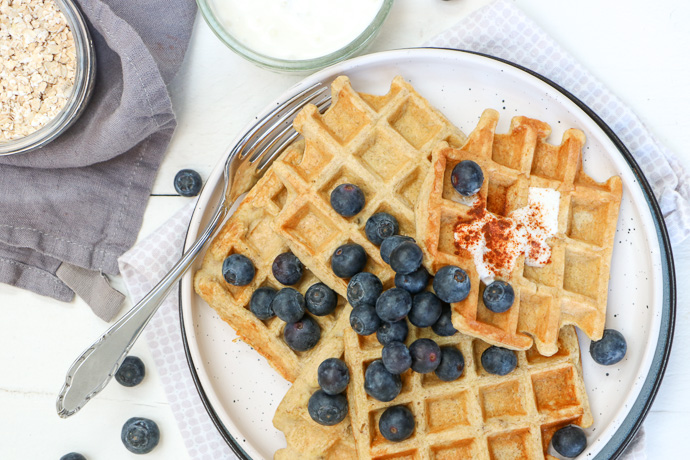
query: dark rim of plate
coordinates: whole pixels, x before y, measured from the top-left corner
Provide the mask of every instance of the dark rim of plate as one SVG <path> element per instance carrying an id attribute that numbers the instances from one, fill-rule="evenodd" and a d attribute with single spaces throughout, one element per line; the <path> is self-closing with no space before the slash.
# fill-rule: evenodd
<path id="1" fill-rule="evenodd" d="M 653 217 L 660 246 L 663 280 L 663 297 L 662 314 L 659 337 L 649 372 L 639 394 L 624 421 L 604 447 L 593 460 L 616 459 L 621 455 L 637 433 L 655 398 L 664 375 L 672 346 L 676 312 L 676 284 L 674 264 L 670 242 L 662 214 L 651 187 L 631 153 L 608 125 L 590 108 L 571 93 L 551 80 L 527 68 L 507 60 L 486 54 L 473 51 L 444 48 L 425 48 L 430 49 L 465 53 L 480 56 L 509 65 L 530 75 L 551 86 L 575 104 L 597 124 L 617 148 L 630 167 L 642 190 Z M 216 428 L 235 454 L 242 460 L 252 460 L 224 425 L 207 397 L 199 378 L 191 355 L 184 324 L 183 311 L 180 301 L 179 313 L 184 350 L 193 380 L 202 402 Z"/>

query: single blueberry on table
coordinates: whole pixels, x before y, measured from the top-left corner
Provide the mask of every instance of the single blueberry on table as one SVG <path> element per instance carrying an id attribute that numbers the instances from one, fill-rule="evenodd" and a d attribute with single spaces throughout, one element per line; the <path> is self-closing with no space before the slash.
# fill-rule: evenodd
<path id="1" fill-rule="evenodd" d="M 380 212 L 372 215 L 367 221 L 365 227 L 365 234 L 370 241 L 377 246 L 380 246 L 385 239 L 399 233 L 399 225 L 397 219 L 388 213 Z"/>
<path id="2" fill-rule="evenodd" d="M 601 365 L 612 365 L 618 363 L 625 357 L 627 350 L 627 343 L 624 337 L 619 331 L 612 329 L 605 329 L 601 340 L 596 341 L 592 341 L 590 345 L 590 353 L 595 362 Z"/>
<path id="3" fill-rule="evenodd" d="M 580 427 L 573 425 L 568 425 L 556 431 L 552 438 L 552 445 L 556 452 L 565 457 L 572 458 L 576 457 L 582 453 L 587 446 L 587 441 L 585 433 Z"/>
<path id="4" fill-rule="evenodd" d="M 320 282 L 310 286 L 305 295 L 305 301 L 306 309 L 311 313 L 317 316 L 324 316 L 333 312 L 337 305 L 337 297 L 335 292 L 325 284 Z"/>
<path id="5" fill-rule="evenodd" d="M 260 320 L 267 320 L 275 316 L 272 306 L 272 303 L 277 293 L 275 289 L 266 286 L 258 288 L 252 295 L 249 307 L 251 312 Z"/>
<path id="6" fill-rule="evenodd" d="M 341 278 L 350 278 L 364 269 L 367 261 L 367 255 L 362 246 L 354 243 L 347 243 L 337 248 L 331 258 L 331 267 L 335 275 Z"/>
<path id="7" fill-rule="evenodd" d="M 286 252 L 277 256 L 274 260 L 272 266 L 272 273 L 276 280 L 282 284 L 289 286 L 297 284 L 301 279 L 303 272 L 303 266 L 300 260 L 295 255 L 290 252 Z"/>
<path id="8" fill-rule="evenodd" d="M 382 352 L 382 361 L 386 369 L 393 374 L 401 374 L 410 368 L 412 364 L 412 359 L 409 350 L 405 344 L 401 342 L 391 342 L 383 347 Z"/>
<path id="9" fill-rule="evenodd" d="M 192 197 L 198 195 L 201 190 L 203 181 L 199 173 L 190 169 L 182 169 L 175 175 L 174 182 L 174 187 L 177 193 L 185 197 Z"/>
<path id="10" fill-rule="evenodd" d="M 432 339 L 422 338 L 414 341 L 409 348 L 412 359 L 412 370 L 423 374 L 433 372 L 439 366 L 441 359 L 441 351 L 439 346 Z"/>
<path id="11" fill-rule="evenodd" d="M 345 390 L 350 380 L 349 370 L 346 364 L 341 360 L 337 358 L 328 358 L 321 363 L 318 368 L 317 375 L 318 382 L 322 390 L 328 394 L 333 395 L 341 393 Z"/>
<path id="12" fill-rule="evenodd" d="M 142 360 L 135 356 L 127 356 L 118 369 L 115 375 L 117 382 L 126 387 L 132 387 L 138 385 L 145 378 L 145 366 Z"/>
<path id="13" fill-rule="evenodd" d="M 429 275 L 426 269 L 422 265 L 415 271 L 408 274 L 395 274 L 395 286 L 406 290 L 412 294 L 416 294 L 425 290 L 429 280 Z"/>
<path id="14" fill-rule="evenodd" d="M 341 184 L 332 191 L 330 197 L 330 203 L 333 209 L 339 214 L 345 217 L 350 217 L 355 215 L 363 209 L 365 202 L 365 197 L 363 192 L 357 185 L 351 184 Z"/>
<path id="15" fill-rule="evenodd" d="M 283 337 L 290 348 L 296 351 L 306 351 L 314 347 L 320 339 L 321 331 L 318 323 L 306 314 L 300 321 L 286 324 L 283 331 Z"/>
<path id="16" fill-rule="evenodd" d="M 275 315 L 287 323 L 292 323 L 301 319 L 305 313 L 305 303 L 304 298 L 301 293 L 292 288 L 284 288 L 276 293 L 271 304 L 271 307 Z"/>
<path id="17" fill-rule="evenodd" d="M 382 281 L 375 275 L 368 272 L 361 272 L 354 275 L 349 281 L 347 289 L 347 298 L 352 307 L 357 307 L 366 304 L 375 304 L 383 289 Z"/>
<path id="18" fill-rule="evenodd" d="M 381 244 L 380 249 L 380 254 L 383 261 L 389 264 L 390 262 L 390 256 L 393 250 L 397 248 L 401 243 L 406 242 L 412 242 L 416 241 L 411 237 L 402 235 L 395 235 L 385 239 Z"/>
<path id="19" fill-rule="evenodd" d="M 408 334 L 408 323 L 403 319 L 395 322 L 382 322 L 376 333 L 377 339 L 381 345 L 386 345 L 389 343 L 397 341 L 400 342 L 405 342 Z"/>
<path id="20" fill-rule="evenodd" d="M 87 460 L 86 457 L 79 453 L 75 452 L 71 452 L 60 457 L 60 460 Z"/>
<path id="21" fill-rule="evenodd" d="M 390 254 L 390 266 L 396 273 L 404 275 L 409 274 L 419 269 L 422 263 L 423 253 L 420 247 L 415 242 L 405 241 L 398 245 Z"/>
<path id="22" fill-rule="evenodd" d="M 458 163 L 453 169 L 451 175 L 451 183 L 457 192 L 464 196 L 471 196 L 477 193 L 481 188 L 484 180 L 484 176 L 480 166 L 475 162 L 471 160 L 465 160 Z"/>
<path id="23" fill-rule="evenodd" d="M 501 280 L 496 280 L 485 287 L 483 294 L 483 301 L 485 306 L 491 311 L 495 313 L 502 313 L 508 311 L 514 303 L 515 295 L 514 290 L 510 284 Z"/>
<path id="24" fill-rule="evenodd" d="M 437 296 L 445 302 L 450 303 L 459 302 L 465 299 L 468 295 L 470 291 L 470 278 L 464 270 L 456 266 L 448 265 L 439 269 L 434 278 L 433 283 L 433 288 Z"/>
<path id="25" fill-rule="evenodd" d="M 451 336 L 458 332 L 454 327 L 452 323 L 451 316 L 452 313 L 450 307 L 447 303 L 444 303 L 442 307 L 442 312 L 437 322 L 432 325 L 432 329 L 434 333 L 440 336 Z"/>
<path id="26" fill-rule="evenodd" d="M 230 284 L 236 286 L 244 286 L 249 284 L 255 276 L 255 268 L 250 259 L 243 255 L 239 254 L 232 254 L 224 260 L 222 267 L 222 273 L 225 280 Z"/>
<path id="27" fill-rule="evenodd" d="M 374 306 L 366 304 L 353 308 L 350 315 L 350 323 L 352 328 L 357 334 L 365 336 L 372 334 L 377 331 L 381 324 L 381 320 L 377 314 Z"/>
<path id="28" fill-rule="evenodd" d="M 441 361 L 435 372 L 435 373 L 439 379 L 448 382 L 456 380 L 463 374 L 465 362 L 462 353 L 456 348 L 452 346 L 441 347 Z"/>
<path id="29" fill-rule="evenodd" d="M 393 374 L 388 371 L 380 359 L 370 363 L 365 372 L 365 380 L 364 385 L 365 391 L 368 395 L 377 400 L 383 402 L 388 402 L 396 398 L 402 389 L 402 383 L 399 375 Z"/>
<path id="30" fill-rule="evenodd" d="M 500 347 L 495 346 L 491 346 L 484 351 L 481 356 L 481 363 L 484 369 L 489 373 L 501 376 L 507 375 L 515 369 L 517 365 L 517 356 L 514 351 Z"/>
<path id="31" fill-rule="evenodd" d="M 383 321 L 395 322 L 403 319 L 409 312 L 412 306 L 412 298 L 409 292 L 400 288 L 391 288 L 380 295 L 376 303 L 376 312 Z"/>
<path id="32" fill-rule="evenodd" d="M 441 316 L 443 304 L 441 300 L 434 294 L 428 291 L 426 291 L 415 295 L 413 298 L 412 308 L 408 314 L 408 318 L 411 323 L 418 327 L 429 327 L 436 323 Z"/>
<path id="33" fill-rule="evenodd" d="M 121 440 L 126 448 L 131 452 L 135 454 L 145 454 L 150 452 L 158 445 L 160 438 L 160 432 L 156 423 L 152 420 L 140 417 L 133 417 L 126 421 L 123 426 L 121 433 Z"/>
<path id="34" fill-rule="evenodd" d="M 415 425 L 414 417 L 411 411 L 405 406 L 398 405 L 387 408 L 383 413 L 379 421 L 379 430 L 385 439 L 392 442 L 400 442 L 410 437 L 414 431 Z"/>
<path id="35" fill-rule="evenodd" d="M 348 413 L 348 404 L 347 399 L 343 394 L 330 395 L 322 390 L 317 390 L 310 398 L 308 404 L 308 411 L 312 419 L 317 423 L 327 426 L 332 426 L 342 421 Z"/>

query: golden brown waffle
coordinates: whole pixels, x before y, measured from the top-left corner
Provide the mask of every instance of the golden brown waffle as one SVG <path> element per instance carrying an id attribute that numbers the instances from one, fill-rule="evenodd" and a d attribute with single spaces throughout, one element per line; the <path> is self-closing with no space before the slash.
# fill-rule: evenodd
<path id="1" fill-rule="evenodd" d="M 381 347 L 375 338 L 359 336 L 351 330 L 345 331 L 345 358 L 351 373 L 351 380 L 347 391 L 352 427 L 359 459 L 470 460 L 515 460 L 554 459 L 546 453 L 553 433 L 564 425 L 575 424 L 586 427 L 591 425 L 592 419 L 582 375 L 579 346 L 574 328 L 569 326 L 562 329 L 558 342 L 558 350 L 552 357 L 544 357 L 534 349 L 517 352 L 519 366 L 507 376 L 490 375 L 480 365 L 481 354 L 490 345 L 459 333 L 449 337 L 438 337 L 427 329 L 410 328 L 408 344 L 420 337 L 431 338 L 441 346 L 456 346 L 465 357 L 465 370 L 460 378 L 452 382 L 441 381 L 433 374 L 418 374 L 409 370 L 402 374 L 403 390 L 392 402 L 382 403 L 368 396 L 364 390 L 364 372 L 369 363 L 381 357 Z M 378 420 L 386 407 L 404 405 L 414 413 L 415 431 L 411 437 L 399 443 L 387 441 L 378 430 Z"/>
<path id="2" fill-rule="evenodd" d="M 486 110 L 465 145 L 460 150 L 443 145 L 433 154 L 432 170 L 426 178 L 417 210 L 417 237 L 425 252 L 427 266 L 433 274 L 444 265 L 458 265 L 467 272 L 471 281 L 471 291 L 466 299 L 453 305 L 453 324 L 461 332 L 507 348 L 526 350 L 534 343 L 541 354 L 548 355 L 555 353 L 558 334 L 561 327 L 568 324 L 576 325 L 592 339 L 599 340 L 604 330 L 610 262 L 622 190 L 620 178 L 615 176 L 601 185 L 589 177 L 581 169 L 581 150 L 586 138 L 580 130 L 567 130 L 560 146 L 546 143 L 551 128 L 545 123 L 524 117 L 513 118 L 508 134 L 494 134 L 499 114 L 493 110 Z M 542 267 L 527 266 L 522 255 L 510 275 L 496 278 L 509 280 L 516 292 L 516 301 L 506 313 L 493 313 L 484 306 L 482 299 L 484 284 L 480 282 L 472 256 L 468 251 L 455 244 L 454 229 L 457 221 L 470 219 L 471 205 L 464 204 L 450 182 L 450 173 L 457 162 L 470 158 L 481 166 L 485 179 L 479 195 L 479 205 L 498 216 L 507 216 L 515 210 L 526 205 L 529 187 L 553 188 L 561 193 L 557 234 L 547 241 L 552 251 L 550 262 Z"/>

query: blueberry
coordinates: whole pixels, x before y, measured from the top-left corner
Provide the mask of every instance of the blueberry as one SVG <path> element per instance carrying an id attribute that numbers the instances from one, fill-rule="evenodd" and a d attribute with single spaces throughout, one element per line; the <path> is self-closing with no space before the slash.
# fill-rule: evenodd
<path id="1" fill-rule="evenodd" d="M 367 368 L 365 372 L 365 378 L 364 387 L 367 394 L 381 402 L 388 402 L 396 398 L 402 389 L 402 383 L 399 375 L 390 373 L 385 367 L 381 360 L 374 360 Z"/>
<path id="2" fill-rule="evenodd" d="M 370 241 L 377 246 L 380 246 L 385 239 L 399 233 L 399 225 L 396 218 L 389 214 L 384 212 L 380 212 L 372 215 L 367 221 L 365 227 L 365 234 Z"/>
<path id="3" fill-rule="evenodd" d="M 335 292 L 325 284 L 320 282 L 310 286 L 305 295 L 305 299 L 306 309 L 311 313 L 317 316 L 324 316 L 333 312 L 337 305 L 337 297 Z"/>
<path id="4" fill-rule="evenodd" d="M 330 203 L 333 209 L 339 214 L 345 217 L 350 217 L 355 215 L 363 209 L 365 202 L 365 197 L 361 189 L 357 186 L 353 184 L 341 184 L 332 191 L 330 197 Z"/>
<path id="5" fill-rule="evenodd" d="M 496 280 L 484 288 L 483 297 L 483 301 L 486 307 L 491 311 L 495 313 L 502 313 L 508 311 L 513 304 L 515 297 L 514 291 L 512 287 L 509 283 L 500 280 Z"/>
<path id="6" fill-rule="evenodd" d="M 571 458 L 576 457 L 582 453 L 587 446 L 587 440 L 584 432 L 580 427 L 573 425 L 568 425 L 556 431 L 552 438 L 552 445 L 556 452 L 565 457 Z"/>
<path id="7" fill-rule="evenodd" d="M 408 274 L 395 274 L 395 286 L 406 290 L 412 294 L 416 294 L 424 291 L 428 283 L 429 275 L 426 269 L 422 265 L 415 271 Z"/>
<path id="8" fill-rule="evenodd" d="M 301 293 L 292 288 L 283 288 L 275 295 L 271 303 L 271 307 L 275 315 L 287 323 L 292 323 L 301 319 L 305 313 L 305 303 L 304 298 Z"/>
<path id="9" fill-rule="evenodd" d="M 592 341 L 590 345 L 590 353 L 595 362 L 601 365 L 612 365 L 618 363 L 625 357 L 627 350 L 627 344 L 623 335 L 615 329 L 605 329 L 602 338 L 598 341 Z"/>
<path id="10" fill-rule="evenodd" d="M 434 333 L 440 336 L 451 336 L 458 332 L 454 327 L 452 323 L 452 313 L 449 305 L 444 303 L 442 306 L 442 312 L 438 320 L 432 325 L 432 329 Z"/>
<path id="11" fill-rule="evenodd" d="M 337 358 L 330 358 L 325 360 L 319 365 L 317 373 L 318 382 L 322 390 L 326 393 L 332 395 L 342 393 L 346 388 L 350 380 L 349 370 L 346 364 L 341 360 Z"/>
<path id="12" fill-rule="evenodd" d="M 439 366 L 441 358 L 441 351 L 439 346 L 432 339 L 422 338 L 414 341 L 409 348 L 412 359 L 412 370 L 423 374 L 433 372 Z"/>
<path id="13" fill-rule="evenodd" d="M 390 254 L 390 266 L 396 273 L 405 275 L 413 272 L 420 268 L 423 257 L 422 251 L 416 243 L 408 241 L 405 241 L 398 245 Z"/>
<path id="14" fill-rule="evenodd" d="M 133 417 L 126 421 L 123 426 L 121 433 L 121 439 L 125 447 L 131 452 L 135 454 L 145 454 L 150 452 L 158 445 L 160 437 L 160 432 L 156 423 L 150 419 L 139 417 Z"/>
<path id="15" fill-rule="evenodd" d="M 306 315 L 299 321 L 286 324 L 283 331 L 283 335 L 286 342 L 290 348 L 296 351 L 306 351 L 314 347 L 318 342 L 320 338 L 321 332 L 319 325 L 310 316 Z"/>
<path id="16" fill-rule="evenodd" d="M 145 376 L 145 366 L 142 360 L 135 356 L 127 356 L 122 363 L 115 374 L 115 380 L 122 385 L 128 387 L 132 387 L 141 383 Z"/>
<path id="17" fill-rule="evenodd" d="M 484 180 L 484 176 L 482 170 L 478 164 L 471 160 L 465 160 L 458 163 L 453 169 L 451 175 L 451 183 L 457 192 L 464 196 L 471 196 L 477 193 L 481 188 Z"/>
<path id="18" fill-rule="evenodd" d="M 412 298 L 409 292 L 400 288 L 391 288 L 380 295 L 376 303 L 376 312 L 380 318 L 384 321 L 394 322 L 403 319 L 409 312 L 412 306 Z"/>
<path id="19" fill-rule="evenodd" d="M 70 452 L 72 453 L 65 454 L 64 456 L 60 457 L 60 460 L 88 460 L 82 454 L 74 452 Z"/>
<path id="20" fill-rule="evenodd" d="M 199 173 L 190 169 L 182 169 L 175 175 L 174 182 L 174 187 L 177 193 L 185 197 L 192 197 L 198 195 L 202 187 L 202 179 Z"/>
<path id="21" fill-rule="evenodd" d="M 412 363 L 412 359 L 409 350 L 405 344 L 401 342 L 391 342 L 383 347 L 382 352 L 382 361 L 386 369 L 393 374 L 401 374 L 411 367 Z"/>
<path id="22" fill-rule="evenodd" d="M 377 314 L 374 306 L 366 304 L 353 308 L 350 315 L 350 323 L 353 330 L 360 335 L 369 335 L 377 331 L 381 323 L 379 316 Z"/>
<path id="23" fill-rule="evenodd" d="M 393 250 L 397 248 L 401 243 L 406 242 L 414 242 L 414 239 L 408 236 L 400 235 L 395 235 L 385 239 L 381 244 L 380 249 L 380 255 L 384 262 L 390 263 L 390 256 Z"/>
<path id="24" fill-rule="evenodd" d="M 411 411 L 405 406 L 398 405 L 387 408 L 383 413 L 379 421 L 379 430 L 385 439 L 392 442 L 400 442 L 410 437 L 414 431 L 415 425 L 414 417 Z"/>
<path id="25" fill-rule="evenodd" d="M 382 322 L 377 331 L 377 339 L 381 345 L 386 345 L 389 343 L 396 341 L 403 342 L 406 340 L 408 333 L 408 325 L 405 319 L 394 322 Z"/>
<path id="26" fill-rule="evenodd" d="M 225 280 L 230 284 L 237 286 L 244 286 L 249 284 L 255 276 L 255 268 L 250 259 L 243 255 L 239 254 L 232 254 L 224 260 L 222 267 L 222 273 Z"/>
<path id="27" fill-rule="evenodd" d="M 517 365 L 517 356 L 514 351 L 496 346 L 491 346 L 484 351 L 481 356 L 481 363 L 484 369 L 489 373 L 501 376 L 507 375 L 515 369 Z"/>
<path id="28" fill-rule="evenodd" d="M 441 315 L 443 304 L 439 298 L 428 290 L 415 295 L 413 298 L 412 308 L 408 314 L 408 318 L 411 323 L 418 327 L 429 327 L 436 323 Z"/>
<path id="29" fill-rule="evenodd" d="M 270 287 L 261 287 L 252 294 L 249 307 L 250 311 L 260 320 L 267 320 L 275 316 L 272 306 L 272 302 L 277 294 L 276 290 Z"/>
<path id="30" fill-rule="evenodd" d="M 375 275 L 368 272 L 361 272 L 354 275 L 350 280 L 347 289 L 347 298 L 349 303 L 354 307 L 360 306 L 366 304 L 375 304 L 383 289 L 382 281 Z"/>
<path id="31" fill-rule="evenodd" d="M 317 423 L 327 426 L 335 425 L 344 419 L 348 412 L 348 404 L 347 399 L 343 394 L 330 395 L 322 390 L 317 390 L 310 398 L 308 404 L 308 411 L 312 419 Z"/>
<path id="32" fill-rule="evenodd" d="M 456 348 L 452 346 L 441 347 L 441 360 L 439 365 L 435 372 L 435 373 L 439 379 L 449 382 L 458 379 L 463 374 L 465 362 L 462 353 Z"/>
<path id="33" fill-rule="evenodd" d="M 273 262 L 272 267 L 272 273 L 276 280 L 282 284 L 289 286 L 297 284 L 301 279 L 303 271 L 303 266 L 299 259 L 295 255 L 290 252 L 286 252 L 277 256 Z"/>
<path id="34" fill-rule="evenodd" d="M 349 278 L 362 271 L 363 270 L 367 260 L 367 255 L 362 246 L 354 243 L 347 243 L 337 248 L 334 253 L 331 259 L 331 267 L 335 275 L 341 278 Z"/>
<path id="35" fill-rule="evenodd" d="M 449 265 L 439 269 L 434 278 L 433 283 L 433 287 L 436 294 L 443 301 L 449 303 L 459 302 L 465 299 L 468 295 L 470 291 L 470 281 L 469 277 L 465 271 L 458 267 Z"/>

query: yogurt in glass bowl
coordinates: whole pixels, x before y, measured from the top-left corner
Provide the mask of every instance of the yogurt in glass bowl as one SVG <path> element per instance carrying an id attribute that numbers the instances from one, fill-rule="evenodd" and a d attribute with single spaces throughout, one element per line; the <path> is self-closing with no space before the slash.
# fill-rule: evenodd
<path id="1" fill-rule="evenodd" d="M 213 31 L 226 45 L 241 56 L 258 65 L 272 70 L 286 72 L 306 72 L 322 68 L 352 56 L 363 50 L 377 34 L 392 6 L 394 0 L 197 0 L 202 15 Z"/>

